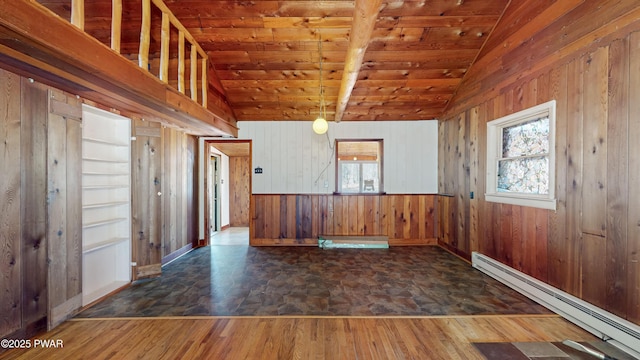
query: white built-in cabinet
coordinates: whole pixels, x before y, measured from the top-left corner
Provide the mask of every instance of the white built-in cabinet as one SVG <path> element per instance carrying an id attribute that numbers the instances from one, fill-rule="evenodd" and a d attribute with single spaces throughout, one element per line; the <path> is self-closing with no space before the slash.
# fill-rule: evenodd
<path id="1" fill-rule="evenodd" d="M 131 151 L 130 147 L 131 131 L 131 121 L 127 118 L 83 104 L 82 177 L 83 231 L 82 249 L 83 259 L 83 306 L 131 282 Z"/>

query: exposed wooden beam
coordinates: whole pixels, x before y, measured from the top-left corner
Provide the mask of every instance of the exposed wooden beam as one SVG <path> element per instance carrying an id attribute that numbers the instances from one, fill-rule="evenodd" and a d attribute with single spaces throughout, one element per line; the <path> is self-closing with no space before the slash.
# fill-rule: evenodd
<path id="1" fill-rule="evenodd" d="M 339 92 L 335 114 L 335 121 L 339 122 L 342 118 L 353 89 L 357 80 L 358 76 L 366 50 L 371 38 L 381 5 L 381 0 L 356 0 L 351 31 L 350 34 L 350 40 L 344 67 L 343 75 Z"/>

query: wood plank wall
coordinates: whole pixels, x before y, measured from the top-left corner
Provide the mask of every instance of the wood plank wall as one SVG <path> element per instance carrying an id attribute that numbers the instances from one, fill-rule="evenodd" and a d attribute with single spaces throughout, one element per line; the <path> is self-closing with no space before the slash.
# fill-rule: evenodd
<path id="1" fill-rule="evenodd" d="M 0 292 L 0 337 L 12 336 L 26 338 L 47 327 L 52 327 L 65 319 L 81 306 L 81 235 L 82 231 L 81 200 L 81 150 L 81 104 L 76 98 L 0 69 L 0 140 L 0 151 L 3 157 L 0 167 L 2 174 L 0 181 L 0 223 L 2 227 L 0 234 Z"/>
<path id="2" fill-rule="evenodd" d="M 250 197 L 251 191 L 250 185 L 251 177 L 251 165 L 249 156 L 233 156 L 229 158 L 229 192 L 230 196 L 229 203 L 229 225 L 232 227 L 249 227 L 249 222 Z"/>
<path id="3" fill-rule="evenodd" d="M 304 245 L 317 246 L 318 235 L 347 235 L 351 236 L 382 235 L 389 236 L 389 245 L 428 245 L 436 243 L 436 195 L 349 195 L 259 194 L 253 194 L 252 198 L 250 243 L 255 246 L 264 245 Z"/>
<path id="4" fill-rule="evenodd" d="M 162 129 L 159 123 L 147 121 L 137 120 L 132 123 L 132 134 L 137 138 L 132 144 L 132 205 L 132 257 L 137 264 L 133 272 L 134 279 L 142 278 L 159 275 L 161 271 L 163 234 L 162 229 L 162 159 Z"/>
<path id="5" fill-rule="evenodd" d="M 518 46 L 505 50 L 498 46 L 486 55 L 504 66 L 500 69 L 491 66 L 484 75 L 472 74 L 469 86 L 479 91 L 475 95 L 462 92 L 460 101 L 439 125 L 439 190 L 452 196 L 440 198 L 440 244 L 466 257 L 473 251 L 478 251 L 633 322 L 640 324 L 640 199 L 635 189 L 640 188 L 640 121 L 637 116 L 640 96 L 640 23 L 638 13 L 637 3 L 627 0 L 596 8 L 591 2 L 579 2 L 561 18 L 564 27 L 553 21 L 536 34 L 514 32 L 508 42 L 526 44 L 525 38 L 536 40 L 527 44 L 526 64 L 517 62 L 518 71 L 512 73 L 518 53 L 525 50 Z M 484 201 L 486 161 L 486 122 L 552 99 L 557 100 L 556 159 L 556 177 L 557 211 L 552 211 Z M 525 17 L 526 8 L 504 15 L 511 20 Z M 558 33 L 548 30 L 559 28 L 570 38 L 557 42 Z M 535 15 L 527 17 L 533 22 L 549 22 L 547 18 Z M 535 52 L 532 48 L 544 50 L 542 54 Z"/>
<path id="6" fill-rule="evenodd" d="M 47 153 L 47 179 L 48 245 L 48 291 L 49 308 L 48 325 L 50 329 L 65 321 L 82 306 L 82 133 L 82 103 L 76 97 L 55 89 L 49 88 L 48 93 L 49 112 L 48 116 Z"/>
<path id="7" fill-rule="evenodd" d="M 139 120 L 133 122 L 133 133 L 136 137 L 132 149 L 132 231 L 133 249 L 132 256 L 137 265 L 134 270 L 134 279 L 160 275 L 162 264 L 191 249 L 197 242 L 197 167 L 197 139 L 178 130 L 162 127 L 159 123 Z"/>

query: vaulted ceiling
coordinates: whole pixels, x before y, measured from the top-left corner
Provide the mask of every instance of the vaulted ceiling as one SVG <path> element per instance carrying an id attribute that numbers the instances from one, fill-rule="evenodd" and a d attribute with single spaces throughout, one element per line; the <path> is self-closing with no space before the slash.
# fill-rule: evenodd
<path id="1" fill-rule="evenodd" d="M 418 120 L 438 118 L 443 112 L 510 1 L 504 0 L 382 0 L 371 14 L 356 15 L 356 1 L 283 1 L 263 0 L 241 1 L 193 0 L 165 0 L 166 4 L 206 51 L 210 58 L 209 89 L 225 98 L 237 120 L 313 120 L 319 115 L 321 82 L 323 86 L 327 120 L 334 120 L 340 94 L 346 102 L 339 120 Z M 85 0 L 86 31 L 105 43 L 109 43 L 109 28 L 111 0 Z M 140 2 L 123 0 L 122 52 L 135 57 L 139 47 Z M 38 1 L 62 16 L 69 16 L 68 0 L 44 0 Z M 345 64 L 359 56 L 363 59 L 355 65 L 354 83 L 347 85 L 349 74 L 344 72 Z M 152 32 L 151 53 L 159 51 L 159 29 Z M 351 38 L 358 38 L 362 45 L 349 52 Z M 366 29 L 367 21 L 372 25 L 371 33 Z M 366 4 L 380 1 L 362 0 Z M 159 13 L 153 23 L 158 24 Z"/>

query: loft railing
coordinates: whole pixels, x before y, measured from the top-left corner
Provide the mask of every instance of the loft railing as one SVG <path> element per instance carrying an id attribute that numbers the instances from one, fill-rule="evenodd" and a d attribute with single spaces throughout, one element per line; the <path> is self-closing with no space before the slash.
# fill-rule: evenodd
<path id="1" fill-rule="evenodd" d="M 157 77 L 162 81 L 169 84 L 169 62 L 170 26 L 173 25 L 178 31 L 178 56 L 177 79 L 177 89 L 180 93 L 185 94 L 185 68 L 186 64 L 185 57 L 186 42 L 190 43 L 190 77 L 189 81 L 191 98 L 194 102 L 198 102 L 198 93 L 201 93 L 201 105 L 207 108 L 207 82 L 208 56 L 188 31 L 173 14 L 162 0 L 142 0 L 142 21 L 138 59 L 138 65 L 149 72 L 149 54 L 151 27 L 151 15 L 152 5 L 159 9 L 162 13 L 160 63 L 160 67 Z M 112 0 L 111 48 L 120 54 L 120 47 L 122 16 L 122 0 Z M 72 24 L 84 31 L 85 16 L 84 11 L 84 0 L 72 0 L 71 19 Z M 200 90 L 198 86 L 198 64 L 201 68 Z"/>

